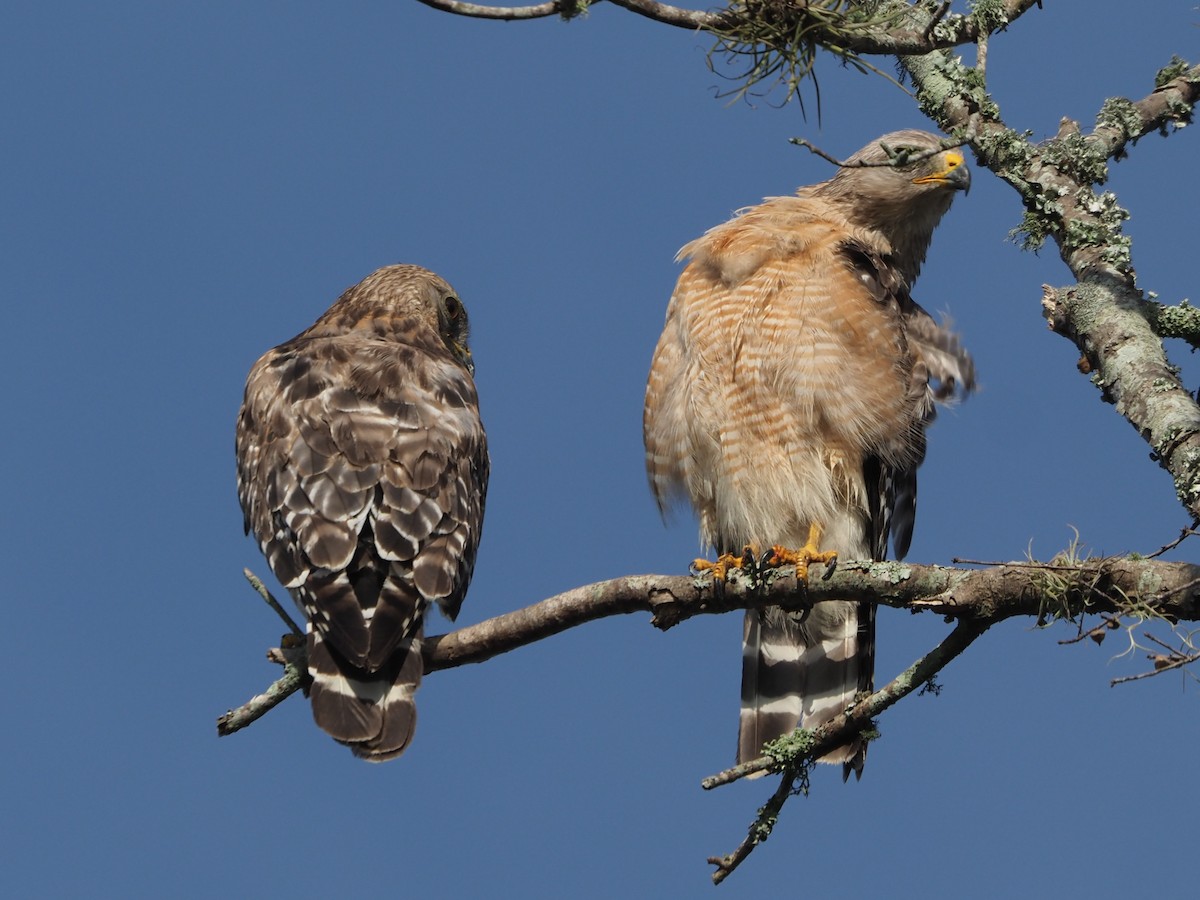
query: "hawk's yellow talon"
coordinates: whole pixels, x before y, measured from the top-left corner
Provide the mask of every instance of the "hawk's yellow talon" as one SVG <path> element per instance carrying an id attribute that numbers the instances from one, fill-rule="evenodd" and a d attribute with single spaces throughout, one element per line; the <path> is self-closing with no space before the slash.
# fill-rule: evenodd
<path id="1" fill-rule="evenodd" d="M 837 551 L 820 551 L 819 546 L 821 527 L 813 523 L 810 528 L 807 542 L 804 546 L 794 551 L 779 545 L 772 546 L 770 556 L 767 561 L 768 565 L 775 567 L 791 564 L 796 566 L 797 579 L 807 582 L 809 565 L 818 562 L 826 566 L 835 565 L 838 557 Z"/>
<path id="2" fill-rule="evenodd" d="M 692 567 L 698 574 L 706 571 L 711 573 L 712 577 L 715 581 L 726 581 L 729 569 L 742 567 L 744 563 L 744 556 L 734 556 L 728 552 L 718 556 L 715 561 L 709 561 L 705 559 L 697 559 L 693 561 Z"/>

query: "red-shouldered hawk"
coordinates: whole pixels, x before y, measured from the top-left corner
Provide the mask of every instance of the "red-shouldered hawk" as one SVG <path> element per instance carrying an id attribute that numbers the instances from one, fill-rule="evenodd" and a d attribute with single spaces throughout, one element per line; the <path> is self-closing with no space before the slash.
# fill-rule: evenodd
<path id="1" fill-rule="evenodd" d="M 411 741 L 415 724 L 414 694 L 422 675 L 421 643 L 425 610 L 432 601 L 452 620 L 459 610 L 472 575 L 483 520 L 489 461 L 474 382 L 466 310 L 451 286 L 436 274 L 411 264 L 379 269 L 349 290 L 310 328 L 261 357 L 250 371 L 236 432 L 238 491 L 248 533 L 252 531 L 273 571 L 308 619 L 307 652 L 311 703 L 315 723 L 361 758 L 379 762 L 399 756 Z"/>
<path id="2" fill-rule="evenodd" d="M 643 417 L 647 471 L 661 510 L 681 494 L 698 513 L 702 543 L 724 554 L 804 545 L 798 567 L 839 554 L 848 559 L 884 559 L 889 531 L 897 558 L 903 557 L 910 543 L 916 502 L 916 471 L 925 453 L 925 428 L 934 417 L 933 403 L 974 387 L 973 364 L 954 336 L 914 303 L 910 294 L 935 227 L 958 190 L 969 188 L 969 172 L 960 150 L 945 150 L 931 133 L 908 130 L 885 135 L 858 152 L 832 179 L 747 209 L 681 249 L 679 258 L 690 258 L 671 299 L 649 377 Z M 815 728 L 850 706 L 856 693 L 873 689 L 874 609 L 870 602 L 822 602 L 802 616 L 773 608 L 745 613 L 738 762 L 760 757 L 763 744 L 798 727 Z M 823 758 L 861 775 L 866 745 L 858 739 Z"/>

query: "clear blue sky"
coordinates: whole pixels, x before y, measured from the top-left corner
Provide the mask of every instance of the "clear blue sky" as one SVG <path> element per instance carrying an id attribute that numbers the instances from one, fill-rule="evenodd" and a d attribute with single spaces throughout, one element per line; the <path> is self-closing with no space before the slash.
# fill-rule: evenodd
<path id="1" fill-rule="evenodd" d="M 662 635 L 641 615 L 597 623 L 479 666 L 432 675 L 421 690 L 417 742 L 399 762 L 368 767 L 318 732 L 297 697 L 242 734 L 217 740 L 213 720 L 276 677 L 263 655 L 282 629 L 240 577 L 267 567 L 242 529 L 234 488 L 233 425 L 247 369 L 259 354 L 310 324 L 344 288 L 387 262 L 420 262 L 450 279 L 467 302 L 494 469 L 481 554 L 461 621 L 471 623 L 579 585 L 628 573 L 681 573 L 698 548 L 688 515 L 664 528 L 645 487 L 639 426 L 644 380 L 684 243 L 745 205 L 830 175 L 827 165 L 786 141 L 801 134 L 842 155 L 889 129 L 928 124 L 895 86 L 827 64 L 821 71 L 823 116 L 713 99 L 726 84 L 704 66 L 710 39 L 600 5 L 582 22 L 502 23 L 457 19 L 405 0 L 344 3 L 9 3 L 0 22 L 4 179 L 0 219 L 9 401 L 3 554 L 6 563 L 0 890 L 8 896 L 153 896 L 746 897 L 796 891 L 808 896 L 1182 896 L 1191 880 L 1200 694 L 1176 675 L 1114 690 L 1107 681 L 1145 666 L 1113 659 L 1116 644 L 1058 647 L 1070 629 L 1003 625 L 944 673 L 940 698 L 912 698 L 885 717 L 861 784 L 842 785 L 836 769 L 818 771 L 811 798 L 792 801 L 773 839 L 715 893 L 704 858 L 733 849 L 771 786 L 758 781 L 704 794 L 698 781 L 731 761 L 737 712 L 740 617 L 698 619 Z M 1187 520 L 1144 444 L 1076 370 L 1074 347 L 1045 329 L 1039 286 L 1070 281 L 1054 250 L 1024 255 L 1005 239 L 1021 215 L 1015 192 L 979 171 L 937 234 L 917 294 L 928 308 L 951 313 L 977 361 L 983 390 L 934 427 L 911 560 L 1048 558 L 1078 530 L 1095 552 L 1151 551 L 1175 536 Z M 1107 95 L 1144 96 L 1173 52 L 1197 59 L 1195 3 L 1048 2 L 991 43 L 989 77 L 1009 125 L 1050 136 L 1064 114 L 1089 122 Z M 1114 172 L 1142 285 L 1170 301 L 1193 295 L 1197 136 L 1190 129 L 1166 141 L 1147 137 Z M 948 627 L 935 617 L 880 612 L 878 677 L 890 677 L 939 640 Z M 1195 388 L 1198 369 L 1179 345 L 1172 349 Z"/>

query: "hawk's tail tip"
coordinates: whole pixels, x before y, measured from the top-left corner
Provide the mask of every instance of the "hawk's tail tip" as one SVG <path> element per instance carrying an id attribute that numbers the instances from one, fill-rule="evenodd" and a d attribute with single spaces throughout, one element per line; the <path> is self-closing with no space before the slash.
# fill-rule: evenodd
<path id="1" fill-rule="evenodd" d="M 416 723 L 415 693 L 421 678 L 421 655 L 417 641 L 396 663 L 376 672 L 369 672 L 350 665 L 332 653 L 319 635 L 310 633 L 309 650 L 309 670 L 312 680 L 310 699 L 314 720 L 319 727 L 337 741 L 349 747 L 356 757 L 373 762 L 384 762 L 400 756 L 412 741 Z"/>

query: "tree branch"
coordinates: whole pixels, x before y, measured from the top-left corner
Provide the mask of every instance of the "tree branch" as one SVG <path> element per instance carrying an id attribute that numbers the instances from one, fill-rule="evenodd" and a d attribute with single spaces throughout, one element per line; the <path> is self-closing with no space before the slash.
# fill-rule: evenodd
<path id="1" fill-rule="evenodd" d="M 463 0 L 416 0 L 421 3 L 441 11 L 467 17 L 507 20 L 520 20 L 540 18 L 557 15 L 565 19 L 574 18 L 594 4 L 592 0 L 556 0 L 534 5 L 514 7 L 480 5 Z M 653 0 L 609 0 L 612 4 L 664 24 L 691 29 L 710 30 L 724 20 L 724 14 L 680 8 Z"/>
<path id="2" fill-rule="evenodd" d="M 547 17 L 553 15 L 565 15 L 565 9 L 576 9 L 579 4 L 557 0 L 534 5 L 518 7 L 494 7 L 456 0 L 417 0 L 421 3 L 438 10 L 458 15 L 469 17 L 505 20 L 521 20 Z"/>
<path id="3" fill-rule="evenodd" d="M 759 773 L 787 771 L 805 766 L 839 747 L 862 732 L 872 729 L 872 719 L 909 694 L 929 683 L 938 673 L 990 627 L 998 622 L 1000 618 L 978 619 L 963 618 L 940 644 L 878 691 L 863 698 L 821 727 L 807 732 L 798 732 L 772 744 L 770 753 L 729 768 L 704 779 L 701 784 L 706 791 Z"/>
<path id="4" fill-rule="evenodd" d="M 597 619 L 636 612 L 651 612 L 653 626 L 666 630 L 694 616 L 775 605 L 799 611 L 819 602 L 842 599 L 869 599 L 888 606 L 938 614 L 949 619 L 994 622 L 1017 615 L 1034 616 L 1041 622 L 1103 612 L 1149 619 L 1200 620 L 1200 566 L 1155 560 L 1099 557 L 1079 562 L 1011 563 L 978 570 L 889 562 L 841 562 L 829 579 L 812 579 L 806 588 L 797 582 L 793 566 L 768 571 L 761 580 L 736 569 L 725 584 L 715 583 L 707 576 L 628 576 L 577 588 L 525 608 L 423 641 L 424 668 L 427 673 L 479 662 Z M 293 668 L 304 671 L 302 646 L 276 651 L 275 660 L 290 665 L 283 676 L 265 692 L 218 719 L 218 734 L 230 734 L 263 715 L 301 686 Z"/>
<path id="5" fill-rule="evenodd" d="M 726 14 L 688 10 L 652 0 L 608 0 L 612 4 L 664 24 L 690 29 L 711 30 L 722 23 L 726 18 Z"/>
<path id="6" fill-rule="evenodd" d="M 251 586 L 276 614 L 288 628 L 290 633 L 299 640 L 304 640 L 304 632 L 278 602 L 258 577 L 249 568 L 243 568 L 243 575 Z"/>
<path id="7" fill-rule="evenodd" d="M 798 583 L 794 567 L 759 570 L 734 569 L 723 583 L 708 576 L 630 576 L 584 586 L 472 626 L 426 640 L 422 646 L 426 673 L 487 660 L 495 656 L 600 618 L 643 611 L 652 613 L 652 624 L 664 631 L 694 616 L 774 605 L 798 611 L 829 600 L 870 599 L 883 605 L 936 613 L 957 624 L 941 643 L 880 690 L 860 699 L 833 720 L 812 731 L 799 730 L 768 745 L 764 756 L 704 779 L 705 790 L 765 771 L 781 772 L 780 784 L 757 815 L 744 840 L 727 856 L 709 858 L 718 885 L 768 838 L 788 797 L 808 790 L 808 765 L 855 736 L 874 731 L 873 719 L 915 690 L 932 683 L 935 676 L 994 623 L 1018 615 L 1035 616 L 1039 623 L 1091 613 L 1105 615 L 1104 629 L 1118 627 L 1122 616 L 1136 623 L 1148 620 L 1200 620 L 1200 566 L 1142 558 L 1077 559 L 1074 546 L 1050 563 L 1019 562 L 969 569 L 886 562 L 842 562 L 824 577 Z M 303 645 L 270 651 L 269 658 L 286 666 L 284 676 L 259 695 L 218 719 L 218 735 L 230 734 L 252 723 L 301 687 L 307 677 Z M 1166 657 L 1152 657 L 1156 671 L 1169 671 L 1200 659 L 1181 650 Z"/>
<path id="8" fill-rule="evenodd" d="M 1161 337 L 1182 339 L 1195 349 L 1200 349 L 1200 309 L 1191 305 L 1189 300 L 1183 299 L 1178 305 L 1170 306 L 1155 302 L 1146 303 L 1144 311 L 1149 322 L 1155 333 Z"/>
<path id="9" fill-rule="evenodd" d="M 266 653 L 269 660 L 285 665 L 285 673 L 262 693 L 255 696 L 238 708 L 230 710 L 217 719 L 217 736 L 226 736 L 248 726 L 302 688 L 307 678 L 307 661 L 305 648 L 301 645 L 292 649 L 273 648 Z"/>
<path id="10" fill-rule="evenodd" d="M 722 857 L 709 857 L 706 862 L 717 867 L 711 876 L 714 884 L 718 885 L 746 859 L 756 846 L 766 840 L 769 836 L 786 800 L 797 792 L 807 794 L 808 783 L 803 776 L 795 772 L 783 773 L 780 783 L 770 798 L 758 811 L 755 821 L 750 827 L 747 836 L 732 853 Z"/>
<path id="11" fill-rule="evenodd" d="M 1107 100 L 1092 134 L 1082 135 L 1077 124 L 1065 119 L 1056 137 L 1037 145 L 1005 125 L 979 74 L 946 53 L 901 57 L 901 63 L 912 78 L 922 109 L 948 132 L 969 138 L 979 162 L 1011 185 L 1021 196 L 1027 211 L 1021 227 L 1027 248 L 1036 248 L 1050 236 L 1078 283 L 1068 288 L 1043 287 L 1043 312 L 1053 330 L 1073 341 L 1081 352 L 1080 368 L 1149 444 L 1155 458 L 1171 473 L 1179 500 L 1194 518 L 1200 518 L 1200 407 L 1167 359 L 1160 336 L 1150 327 L 1153 314 L 1135 283 L 1129 238 L 1121 233 L 1121 223 L 1128 215 L 1111 193 L 1098 193 L 1092 188 L 1107 181 L 1107 160 L 1123 151 L 1128 141 L 1169 123 L 1186 123 L 1200 91 L 1200 68 L 1175 59 L 1158 77 L 1155 92 L 1138 102 Z"/>
<path id="12" fill-rule="evenodd" d="M 1088 139 L 1100 145 L 1108 158 L 1120 159 L 1125 155 L 1127 143 L 1134 142 L 1149 133 L 1157 131 L 1165 136 L 1167 125 L 1182 127 L 1190 123 L 1194 105 L 1200 98 L 1200 65 L 1190 67 L 1182 60 L 1174 58 L 1169 66 L 1157 73 L 1155 90 L 1145 98 L 1133 103 L 1124 98 L 1109 98 L 1097 115 L 1097 125 Z"/>
<path id="13" fill-rule="evenodd" d="M 1195 651 L 1193 647 L 1189 647 L 1190 651 L 1171 647 L 1152 635 L 1145 635 L 1148 639 L 1158 644 L 1168 651 L 1166 655 L 1153 653 L 1147 655 L 1154 665 L 1152 670 L 1134 675 L 1111 679 L 1110 685 L 1114 686 L 1157 676 L 1167 672 L 1188 666 L 1200 659 L 1200 651 Z"/>
<path id="14" fill-rule="evenodd" d="M 710 857 L 708 862 L 718 867 L 712 876 L 714 884 L 719 884 L 740 865 L 755 847 L 768 838 L 786 800 L 796 792 L 794 786 L 799 782 L 803 787 L 801 792 L 807 793 L 808 765 L 862 732 L 873 730 L 872 719 L 915 690 L 929 684 L 939 672 L 984 633 L 996 620 L 962 619 L 941 643 L 882 689 L 858 702 L 826 724 L 812 731 L 799 730 L 769 745 L 770 754 L 731 768 L 702 780 L 702 787 L 708 790 L 754 774 L 770 771 L 782 773 L 780 786 L 760 811 L 749 828 L 747 836 L 733 852 L 723 857 Z"/>
<path id="15" fill-rule="evenodd" d="M 868 28 L 845 33 L 839 30 L 831 31 L 818 37 L 819 43 L 833 43 L 844 49 L 867 55 L 895 55 L 920 54 L 976 42 L 984 35 L 1005 28 L 1034 6 L 1041 6 L 1041 0 L 1006 0 L 990 8 L 988 15 L 947 14 L 949 4 L 922 27 Z M 608 0 L 611 4 L 663 24 L 683 28 L 713 32 L 723 28 L 744 13 L 739 10 L 747 4 L 735 2 L 719 12 L 686 9 L 653 0 Z M 584 0 L 555 0 L 535 5 L 515 7 L 481 5 L 463 0 L 417 0 L 421 3 L 444 12 L 469 17 L 509 20 L 533 19 L 556 15 L 570 19 L 593 4 Z M 810 4 L 801 0 L 781 0 L 773 6 L 776 14 L 802 16 Z M 841 12 L 837 3 L 814 4 L 821 11 Z"/>
<path id="16" fill-rule="evenodd" d="M 1160 337 L 1150 328 L 1139 293 L 1125 282 L 1091 280 L 1065 288 L 1043 287 L 1043 310 L 1052 330 L 1072 340 L 1081 351 L 1081 367 L 1101 391 L 1102 399 L 1113 404 L 1152 448 L 1152 457 L 1170 471 L 1181 503 L 1193 517 L 1200 517 L 1200 410 L 1193 395 L 1181 384 L 1176 369 L 1167 361 Z"/>

